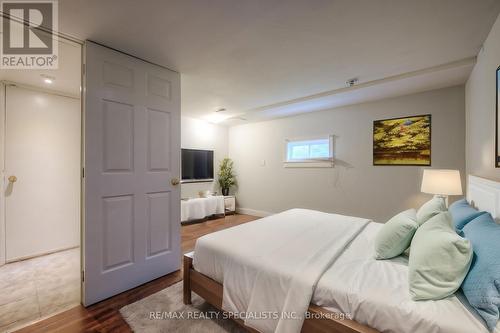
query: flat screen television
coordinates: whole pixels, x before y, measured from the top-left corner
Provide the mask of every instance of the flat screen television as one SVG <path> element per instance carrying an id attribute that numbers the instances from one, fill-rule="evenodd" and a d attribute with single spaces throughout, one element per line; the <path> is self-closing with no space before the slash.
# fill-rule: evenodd
<path id="1" fill-rule="evenodd" d="M 213 181 L 214 177 L 214 163 L 213 159 L 214 153 L 212 150 L 184 149 L 182 149 L 181 158 L 181 166 L 182 178 L 183 182 L 190 182 Z"/>

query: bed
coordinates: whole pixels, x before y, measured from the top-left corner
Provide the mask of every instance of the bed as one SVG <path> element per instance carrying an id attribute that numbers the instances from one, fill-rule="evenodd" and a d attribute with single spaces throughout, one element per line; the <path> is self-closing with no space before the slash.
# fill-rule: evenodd
<path id="1" fill-rule="evenodd" d="M 307 309 L 310 316 L 302 318 L 246 318 L 235 316 L 235 321 L 251 332 L 338 332 L 342 333 L 407 332 L 463 333 L 478 332 L 488 332 L 481 319 L 469 308 L 465 299 L 460 293 L 440 301 L 415 302 L 410 299 L 407 280 L 408 272 L 407 258 L 402 257 L 381 261 L 373 260 L 373 240 L 381 225 L 367 219 L 296 209 L 200 238 L 194 252 L 184 256 L 184 303 L 190 303 L 191 292 L 195 292 L 217 308 L 233 314 L 261 311 L 267 312 L 302 313 Z M 500 187 L 498 183 L 471 176 L 468 182 L 468 199 L 481 209 L 489 211 L 496 217 L 500 201 Z M 500 332 L 499 324 L 494 332 Z"/>

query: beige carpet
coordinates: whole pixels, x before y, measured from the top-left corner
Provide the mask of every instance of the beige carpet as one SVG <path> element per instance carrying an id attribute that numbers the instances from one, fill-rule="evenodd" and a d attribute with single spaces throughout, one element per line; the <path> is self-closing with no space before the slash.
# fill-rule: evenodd
<path id="1" fill-rule="evenodd" d="M 184 305 L 182 299 L 182 282 L 179 282 L 161 291 L 139 301 L 128 305 L 119 310 L 126 321 L 135 332 L 140 332 L 151 333 L 162 332 L 217 333 L 222 332 L 241 333 L 246 332 L 232 321 L 226 319 L 222 319 L 222 313 L 211 306 L 193 292 L 192 297 L 192 305 Z"/>

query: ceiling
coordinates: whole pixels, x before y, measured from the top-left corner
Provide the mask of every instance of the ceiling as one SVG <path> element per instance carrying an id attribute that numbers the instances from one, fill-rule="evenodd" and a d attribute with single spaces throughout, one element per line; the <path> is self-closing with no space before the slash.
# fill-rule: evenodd
<path id="1" fill-rule="evenodd" d="M 58 46 L 58 69 L 32 70 L 24 70 L 4 69 L 0 70 L 0 80 L 43 88 L 75 97 L 80 97 L 81 75 L 81 45 L 76 43 L 64 40 L 60 40 L 56 38 L 55 42 Z M 50 83 L 45 82 L 46 77 L 50 79 Z"/>
<path id="2" fill-rule="evenodd" d="M 59 31 L 82 40 L 90 39 L 170 68 L 182 74 L 182 115 L 210 119 L 217 121 L 232 116 L 240 116 L 248 121 L 318 110 L 373 99 L 465 83 L 476 56 L 500 10 L 500 0 L 284 0 L 151 0 L 145 1 L 123 0 L 59 0 Z M 354 77 L 359 78 L 359 85 L 346 90 L 344 81 Z M 214 111 L 220 108 L 228 109 L 217 116 Z M 396 80 L 405 80 L 406 84 L 396 84 Z M 233 119 L 228 124 L 242 121 Z"/>
<path id="3" fill-rule="evenodd" d="M 475 63 L 475 57 L 445 65 L 403 74 L 359 84 L 352 87 L 346 87 L 284 102 L 265 106 L 248 112 L 242 115 L 223 120 L 224 125 L 237 125 L 252 121 L 258 121 L 289 116 L 304 113 L 319 111 L 347 105 L 357 104 L 431 90 L 460 85 L 466 81 Z"/>

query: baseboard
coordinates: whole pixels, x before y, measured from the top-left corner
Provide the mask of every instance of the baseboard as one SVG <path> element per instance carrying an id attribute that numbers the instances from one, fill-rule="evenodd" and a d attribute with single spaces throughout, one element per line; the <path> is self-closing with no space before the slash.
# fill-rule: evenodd
<path id="1" fill-rule="evenodd" d="M 240 214 L 244 214 L 249 215 L 260 217 L 265 217 L 271 215 L 272 215 L 275 213 L 258 210 L 257 210 L 246 208 L 242 208 L 238 207 L 237 209 L 236 207 L 236 212 Z"/>
<path id="2" fill-rule="evenodd" d="M 15 262 L 27 260 L 35 258 L 60 252 L 72 249 L 75 249 L 80 247 L 79 245 L 75 245 L 75 246 L 66 247 L 57 249 L 55 249 L 45 252 L 33 255 L 19 257 L 13 258 L 11 259 L 6 261 L 6 264 L 14 263 Z"/>

